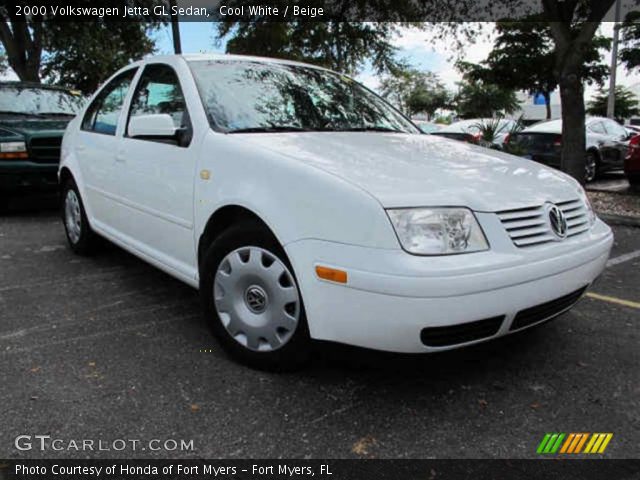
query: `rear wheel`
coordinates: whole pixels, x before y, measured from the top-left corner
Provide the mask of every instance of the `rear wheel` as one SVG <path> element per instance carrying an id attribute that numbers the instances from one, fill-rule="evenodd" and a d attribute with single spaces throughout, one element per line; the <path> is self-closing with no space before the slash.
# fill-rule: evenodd
<path id="1" fill-rule="evenodd" d="M 628 174 L 627 177 L 630 184 L 633 188 L 639 189 L 640 187 L 640 174 Z"/>
<path id="2" fill-rule="evenodd" d="M 80 255 L 89 255 L 95 251 L 97 240 L 97 236 L 90 227 L 82 201 L 77 187 L 74 181 L 70 179 L 66 181 L 62 190 L 62 207 L 61 211 L 67 239 L 70 247 L 74 252 Z"/>
<path id="3" fill-rule="evenodd" d="M 585 183 L 591 182 L 596 179 L 598 171 L 598 158 L 596 153 L 591 151 L 587 153 L 585 164 Z"/>
<path id="4" fill-rule="evenodd" d="M 233 357 L 241 362 L 258 369 L 287 371 L 300 368 L 308 361 L 310 339 L 302 299 L 293 270 L 282 248 L 270 232 L 258 223 L 251 222 L 231 227 L 213 242 L 205 255 L 201 269 L 200 293 L 205 316 L 225 350 Z"/>

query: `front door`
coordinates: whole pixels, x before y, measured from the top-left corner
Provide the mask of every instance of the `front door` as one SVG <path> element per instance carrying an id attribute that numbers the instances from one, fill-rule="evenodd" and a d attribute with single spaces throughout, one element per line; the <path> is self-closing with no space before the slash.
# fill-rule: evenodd
<path id="1" fill-rule="evenodd" d="M 166 64 L 148 64 L 140 76 L 131 99 L 127 123 L 119 149 L 116 153 L 117 178 L 128 213 L 120 222 L 120 231 L 130 238 L 134 246 L 179 274 L 193 278 L 196 253 L 194 243 L 194 213 L 193 209 L 194 179 L 197 158 L 192 140 L 192 126 L 180 82 L 174 69 Z M 174 138 L 134 138 L 128 135 L 128 125 L 133 117 L 151 114 L 169 114 L 179 132 Z"/>

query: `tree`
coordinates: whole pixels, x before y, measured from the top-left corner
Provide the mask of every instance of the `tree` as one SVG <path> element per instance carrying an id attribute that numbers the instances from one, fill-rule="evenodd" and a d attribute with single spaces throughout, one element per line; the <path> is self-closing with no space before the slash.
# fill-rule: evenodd
<path id="1" fill-rule="evenodd" d="M 17 16 L 14 8 L 0 8 L 0 40 L 5 51 L 8 63 L 22 81 L 40 82 L 44 78 L 54 81 L 66 83 L 86 93 L 91 92 L 109 75 L 122 66 L 153 51 L 153 44 L 148 35 L 149 31 L 160 24 L 158 19 L 140 17 L 138 22 L 123 22 L 110 17 L 95 20 L 74 22 L 56 21 L 39 15 Z M 74 5 L 92 5 L 91 0 L 75 0 Z M 152 0 L 136 0 L 136 5 L 153 4 Z M 18 5 L 27 5 L 22 1 L 18 1 Z"/>
<path id="2" fill-rule="evenodd" d="M 507 89 L 523 90 L 533 94 L 541 93 L 545 100 L 547 120 L 551 118 L 551 108 L 550 103 L 551 93 L 558 87 L 558 79 L 554 72 L 555 58 L 551 29 L 548 22 L 541 21 L 541 15 L 535 15 L 520 21 L 496 21 L 496 36 L 493 48 L 486 60 L 479 65 L 465 63 L 460 66 L 472 80 L 482 80 Z M 608 75 L 608 66 L 602 63 L 600 49 L 609 48 L 610 40 L 597 35 L 589 45 L 589 50 L 585 53 L 582 67 L 582 76 L 588 84 L 596 83 L 601 86 Z"/>
<path id="3" fill-rule="evenodd" d="M 289 22 L 270 22 L 258 20 L 250 22 L 240 22 L 230 21 L 217 23 L 217 41 L 227 38 L 226 52 L 232 53 L 268 56 L 307 62 L 349 74 L 356 74 L 368 60 L 378 72 L 394 72 L 402 66 L 396 58 L 397 49 L 391 43 L 391 39 L 398 30 L 399 25 L 391 22 L 342 22 L 338 21 L 318 22 L 293 21 Z"/>
<path id="4" fill-rule="evenodd" d="M 458 83 L 459 89 L 454 99 L 457 113 L 462 118 L 484 118 L 498 116 L 515 112 L 519 107 L 519 105 L 514 91 L 502 88 L 497 85 L 464 79 L 463 81 Z"/>
<path id="5" fill-rule="evenodd" d="M 424 72 L 411 68 L 406 67 L 385 77 L 381 83 L 381 94 L 402 111 L 410 116 L 419 113 L 426 113 L 430 120 L 438 109 L 447 107 L 450 101 L 450 95 L 436 74 L 429 72 Z"/>
<path id="6" fill-rule="evenodd" d="M 619 56 L 620 60 L 624 63 L 627 69 L 630 70 L 640 67 L 640 12 L 636 11 L 632 11 L 627 14 L 621 28 L 622 38 Z"/>
<path id="7" fill-rule="evenodd" d="M 615 90 L 615 112 L 617 121 L 624 124 L 624 120 L 636 115 L 640 115 L 640 110 L 637 97 L 629 90 L 621 86 L 617 86 Z M 598 116 L 606 116 L 607 112 L 608 94 L 608 90 L 600 89 L 598 93 L 588 104 L 587 113 Z"/>
<path id="8" fill-rule="evenodd" d="M 45 46 L 48 53 L 44 56 L 40 76 L 52 82 L 72 86 L 86 94 L 92 93 L 108 77 L 122 67 L 154 51 L 154 43 L 148 34 L 149 30 L 155 28 L 155 24 L 129 22 L 67 22 L 47 23 L 45 34 Z"/>
<path id="9" fill-rule="evenodd" d="M 494 0 L 488 6 L 492 12 L 500 12 L 500 16 L 515 21 L 521 20 L 532 14 L 531 9 L 538 5 L 542 12 L 541 20 L 548 22 L 553 42 L 554 60 L 552 70 L 559 86 L 562 108 L 563 139 L 561 168 L 579 181 L 584 181 L 584 171 L 586 156 L 584 86 L 584 68 L 597 30 L 604 17 L 611 8 L 615 0 L 540 0 L 534 3 L 515 0 Z M 435 22 L 431 24 L 436 34 L 442 38 L 450 38 L 454 36 L 469 38 L 477 33 L 478 27 L 473 24 L 465 23 L 469 18 L 468 12 L 476 8 L 474 0 L 459 0 L 448 6 L 448 22 Z"/>

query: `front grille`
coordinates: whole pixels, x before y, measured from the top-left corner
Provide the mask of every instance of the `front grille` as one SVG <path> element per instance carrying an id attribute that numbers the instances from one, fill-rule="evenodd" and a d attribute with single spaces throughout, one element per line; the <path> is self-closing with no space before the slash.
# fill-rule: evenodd
<path id="1" fill-rule="evenodd" d="M 510 330 L 517 330 L 545 320 L 549 320 L 557 316 L 574 305 L 581 297 L 587 287 L 586 286 L 578 290 L 569 294 L 551 301 L 532 307 L 528 308 L 517 313 L 511 325 Z"/>
<path id="2" fill-rule="evenodd" d="M 39 163 L 58 163 L 60 158 L 60 153 L 62 140 L 62 136 L 57 136 L 53 137 L 37 137 L 30 140 L 29 144 L 30 156 L 30 160 Z"/>
<path id="3" fill-rule="evenodd" d="M 497 213 L 501 222 L 515 245 L 523 248 L 536 246 L 558 240 L 549 227 L 545 206 L 535 206 L 511 210 L 502 211 Z M 567 222 L 567 237 L 572 237 L 585 232 L 589 229 L 589 222 L 587 209 L 583 201 L 578 199 L 561 202 L 556 204 L 562 211 Z"/>
<path id="4" fill-rule="evenodd" d="M 499 316 L 472 322 L 449 326 L 424 328 L 421 332 L 421 340 L 424 345 L 431 347 L 438 347 L 454 345 L 482 339 L 490 337 L 497 333 L 504 320 L 505 316 Z"/>

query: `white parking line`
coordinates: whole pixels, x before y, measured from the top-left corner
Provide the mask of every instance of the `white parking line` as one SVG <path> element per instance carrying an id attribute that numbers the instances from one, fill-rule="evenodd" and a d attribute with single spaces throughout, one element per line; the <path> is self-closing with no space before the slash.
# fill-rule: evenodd
<path id="1" fill-rule="evenodd" d="M 640 249 L 632 252 L 625 254 L 619 256 L 611 259 L 605 264 L 607 268 L 626 262 L 634 259 L 640 257 Z"/>

